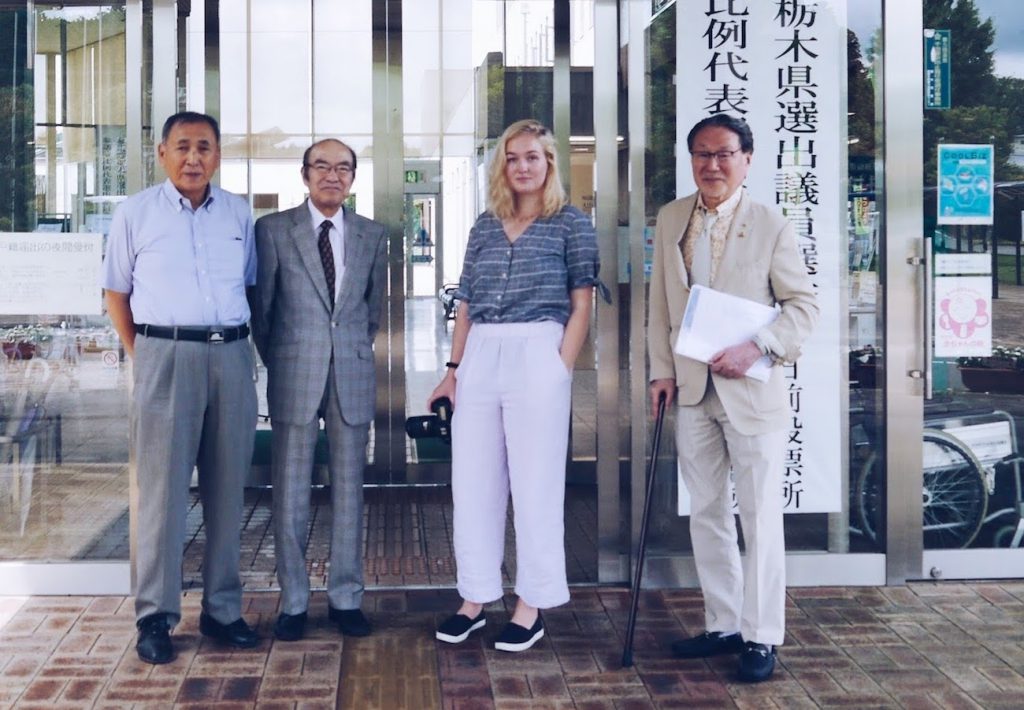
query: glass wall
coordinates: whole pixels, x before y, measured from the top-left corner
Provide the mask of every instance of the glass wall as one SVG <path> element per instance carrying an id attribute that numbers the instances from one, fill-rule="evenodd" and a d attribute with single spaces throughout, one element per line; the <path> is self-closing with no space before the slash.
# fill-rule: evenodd
<path id="1" fill-rule="evenodd" d="M 1024 282 L 1020 232 L 1024 145 L 1020 90 L 1024 74 L 1012 41 L 1022 20 L 997 0 L 924 0 L 932 101 L 924 116 L 924 222 L 932 257 L 927 366 L 893 360 L 885 323 L 916 296 L 885 302 L 895 265 L 888 264 L 883 95 L 883 3 L 878 0 L 776 3 L 666 2 L 617 2 L 618 64 L 610 70 L 603 63 L 601 4 L 590 0 L 427 0 L 423 2 L 219 0 L 217 32 L 204 32 L 205 3 L 197 0 L 173 28 L 156 23 L 150 3 L 26 3 L 26 9 L 1 11 L 0 276 L 0 560 L 126 559 L 128 547 L 127 365 L 101 307 L 93 276 L 111 212 L 138 179 L 147 184 L 162 177 L 154 166 L 152 136 L 158 103 L 219 113 L 223 135 L 222 187 L 248 197 L 256 217 L 298 205 L 307 195 L 299 171 L 304 148 L 321 137 L 339 137 L 354 147 L 359 166 L 350 206 L 393 229 L 387 331 L 377 343 L 382 391 L 370 454 L 376 483 L 446 482 L 449 450 L 394 434 L 405 416 L 422 414 L 427 396 L 442 374 L 452 335 L 446 291 L 458 279 L 470 226 L 485 205 L 486 167 L 502 129 L 519 118 L 534 117 L 555 128 L 572 203 L 594 217 L 600 235 L 615 234 L 602 256 L 615 304 L 600 304 L 574 379 L 570 482 L 581 486 L 582 534 L 603 553 L 600 581 L 621 581 L 631 552 L 626 490 L 641 491 L 649 426 L 635 372 L 645 369 L 642 314 L 655 217 L 660 206 L 693 190 L 684 136 L 696 118 L 722 110 L 745 116 L 754 128 L 756 149 L 747 187 L 757 200 L 774 205 L 792 221 L 824 308 L 822 322 L 798 365 L 787 370 L 792 412 L 787 448 L 786 531 L 799 582 L 848 573 L 811 570 L 799 559 L 882 558 L 893 549 L 886 523 L 916 490 L 890 497 L 885 480 L 919 473 L 887 470 L 887 379 L 908 371 L 922 377 L 924 437 L 920 452 L 924 498 L 923 548 L 1004 548 L 1021 544 L 1021 476 L 1016 456 L 1024 407 L 1013 383 L 1023 348 L 1014 295 Z M 663 437 L 650 542 L 652 582 L 691 583 L 685 495 L 677 481 L 674 436 Z M 618 188 L 598 195 L 598 155 L 611 133 Z M 152 52 L 155 35 L 184 37 L 171 79 Z M 990 221 L 956 221 L 966 197 L 989 193 Z M 934 482 L 952 471 L 965 498 L 950 504 Z M 595 121 L 595 93 L 615 109 L 614 127 Z M 252 483 L 269 483 L 265 450 L 258 446 Z M 615 201 L 618 215 L 603 223 L 597 206 Z M 633 21 L 642 25 L 640 46 L 629 47 Z M 597 487 L 602 460 L 616 471 Z M 642 80 L 626 81 L 634 62 L 642 63 Z M 922 237 L 899 235 L 915 254 Z M 639 96 L 645 109 L 630 121 Z"/>
<path id="2" fill-rule="evenodd" d="M 1024 62 L 1017 47 L 1022 17 L 1018 6 L 991 0 L 960 1 L 928 0 L 924 2 L 926 97 L 924 117 L 924 223 L 933 265 L 929 288 L 931 339 L 924 344 L 929 354 L 931 379 L 924 405 L 923 483 L 924 497 L 921 534 L 926 555 L 925 570 L 938 577 L 949 573 L 953 564 L 927 551 L 942 549 L 1018 548 L 1024 540 L 1024 523 L 1021 518 L 1022 482 L 1019 442 L 1024 431 L 1024 280 L 1022 276 L 1022 216 L 1024 212 L 1024 159 L 1019 150 L 1024 134 Z M 869 504 L 874 477 L 865 482 L 865 520 L 872 525 L 877 506 Z M 998 574 L 1008 562 L 1005 558 L 987 573 Z"/>
<path id="3" fill-rule="evenodd" d="M 310 0 L 296 4 L 255 0 L 227 0 L 219 4 L 219 87 L 224 154 L 220 178 L 223 188 L 250 196 L 256 217 L 300 204 L 306 193 L 298 172 L 303 150 L 313 141 L 327 136 L 341 137 L 358 152 L 359 167 L 350 204 L 358 213 L 374 219 L 375 168 L 393 135 L 375 133 L 373 95 L 386 105 L 386 115 L 400 115 L 403 187 L 402 240 L 391 249 L 391 262 L 402 266 L 391 278 L 391 299 L 400 299 L 403 311 L 389 313 L 389 338 L 377 344 L 390 367 L 404 369 L 404 380 L 388 378 L 386 402 L 391 408 L 402 407 L 405 416 L 423 414 L 425 399 L 441 376 L 450 345 L 450 326 L 440 294 L 458 280 L 469 229 L 484 205 L 485 173 L 494 142 L 507 124 L 529 115 L 553 125 L 554 7 L 550 1 L 474 2 L 467 0 L 437 0 L 401 3 L 401 21 L 389 14 L 377 26 L 387 30 L 374 41 L 371 0 L 347 4 L 342 12 L 336 3 Z M 579 99 L 567 130 L 566 182 L 573 202 L 589 213 L 593 211 L 593 120 L 589 108 L 592 102 L 593 22 L 592 2 L 575 2 L 568 17 L 571 87 Z M 577 385 L 573 440 L 575 459 L 593 462 L 596 455 L 594 348 L 586 349 Z M 448 460 L 445 448 L 404 441 L 406 466 Z M 401 81 L 381 93 L 385 67 L 398 53 Z M 196 53 L 190 57 L 189 77 L 204 77 L 204 55 Z M 446 480 L 446 468 L 434 468 L 431 480 Z M 382 442 L 371 443 L 371 463 Z M 398 480 L 383 471 L 386 483 Z"/>
<path id="4" fill-rule="evenodd" d="M 882 310 L 879 246 L 884 230 L 879 206 L 882 198 L 881 77 L 882 3 L 869 0 L 793 4 L 777 12 L 775 5 L 757 10 L 752 3 L 715 11 L 715 3 L 666 4 L 652 19 L 647 31 L 646 215 L 650 231 L 660 206 L 693 190 L 685 141 L 686 132 L 700 117 L 723 111 L 744 117 L 754 130 L 755 152 L 746 188 L 756 200 L 774 205 L 791 220 L 822 308 L 822 318 L 797 365 L 786 369 L 791 411 L 785 473 L 786 537 L 789 552 L 871 552 L 883 549 L 855 513 L 856 484 L 861 472 L 884 462 Z M 695 581 L 684 557 L 689 553 L 688 498 L 674 471 L 678 454 L 670 435 L 662 443 L 653 521 L 650 569 L 657 579 Z"/>
<path id="5" fill-rule="evenodd" d="M 37 1 L 31 10 L 0 10 L 3 51 L 0 61 L 0 92 L 4 125 L 0 148 L 0 347 L 0 561 L 37 561 L 126 560 L 128 556 L 128 368 L 116 335 L 101 311 L 99 265 L 111 212 L 126 195 L 126 36 L 124 3 L 69 7 Z"/>

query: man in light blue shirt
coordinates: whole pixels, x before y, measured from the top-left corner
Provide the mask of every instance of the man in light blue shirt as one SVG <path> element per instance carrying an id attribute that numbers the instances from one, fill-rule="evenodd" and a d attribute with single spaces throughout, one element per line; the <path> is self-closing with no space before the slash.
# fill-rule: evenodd
<path id="1" fill-rule="evenodd" d="M 256 418 L 253 353 L 249 341 L 247 287 L 255 284 L 256 268 L 253 221 L 246 201 L 209 184 L 220 163 L 220 130 L 212 116 L 186 111 L 167 118 L 157 156 L 169 179 L 127 199 L 113 214 L 102 276 L 108 314 L 134 364 L 131 437 L 139 494 L 136 525 L 135 589 L 138 635 L 137 652 L 141 660 L 154 664 L 168 663 L 175 657 L 169 631 L 181 619 L 181 565 L 192 467 L 197 467 L 206 536 L 200 632 L 227 645 L 246 649 L 259 643 L 259 637 L 241 617 L 242 588 L 239 573 L 243 489 L 251 460 Z"/>

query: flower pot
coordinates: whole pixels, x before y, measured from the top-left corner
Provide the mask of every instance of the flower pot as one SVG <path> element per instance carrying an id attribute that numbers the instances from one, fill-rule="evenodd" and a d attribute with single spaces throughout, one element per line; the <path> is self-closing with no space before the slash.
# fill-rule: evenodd
<path id="1" fill-rule="evenodd" d="M 1024 394 L 1024 371 L 1007 368 L 989 368 L 960 366 L 959 370 L 963 384 L 969 391 L 983 393 L 987 392 L 1011 394 Z"/>
<path id="2" fill-rule="evenodd" d="M 3 353 L 8 359 L 13 360 L 17 359 L 26 360 L 30 359 L 35 355 L 36 351 L 34 343 L 25 341 L 15 342 L 7 341 L 0 344 Z"/>

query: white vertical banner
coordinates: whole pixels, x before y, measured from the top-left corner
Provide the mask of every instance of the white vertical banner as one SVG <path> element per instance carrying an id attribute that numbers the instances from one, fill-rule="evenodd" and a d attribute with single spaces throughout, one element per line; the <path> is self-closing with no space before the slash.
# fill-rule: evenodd
<path id="1" fill-rule="evenodd" d="M 712 114 L 724 112 L 744 118 L 753 131 L 755 151 L 746 186 L 753 200 L 776 207 L 793 223 L 807 269 L 812 278 L 821 310 L 820 319 L 798 363 L 786 369 L 792 417 L 788 429 L 784 495 L 786 512 L 836 512 L 842 509 L 841 471 L 842 445 L 839 389 L 846 358 L 841 347 L 841 331 L 845 318 L 840 309 L 841 268 L 847 251 L 845 176 L 846 135 L 839 131 L 846 123 L 846 0 L 693 0 L 677 3 L 677 195 L 684 196 L 695 190 L 685 136 L 696 122 Z M 688 511 L 688 497 L 680 479 L 680 514 Z"/>

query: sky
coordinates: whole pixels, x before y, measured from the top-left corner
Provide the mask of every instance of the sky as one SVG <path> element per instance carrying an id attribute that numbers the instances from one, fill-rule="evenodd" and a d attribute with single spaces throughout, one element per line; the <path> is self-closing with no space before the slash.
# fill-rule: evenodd
<path id="1" fill-rule="evenodd" d="M 1024 78 L 1024 0 L 974 0 L 982 19 L 992 18 L 996 33 L 994 48 L 995 71 L 996 75 Z M 880 4 L 872 3 L 851 2 L 847 4 L 849 27 L 857 34 L 861 43 L 862 51 L 866 54 L 872 33 L 876 30 L 881 21 Z"/>
<path id="2" fill-rule="evenodd" d="M 1024 79 L 1024 2 L 1020 0 L 974 0 L 982 18 L 991 18 L 996 31 L 994 47 L 995 73 L 999 76 L 1009 76 Z"/>

